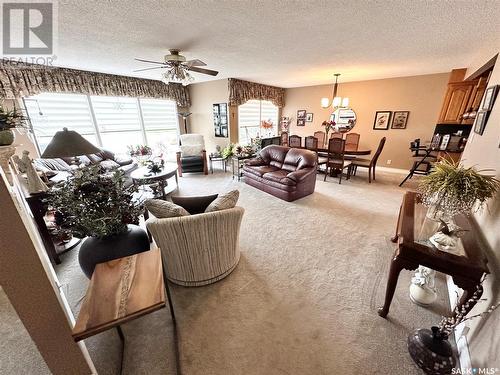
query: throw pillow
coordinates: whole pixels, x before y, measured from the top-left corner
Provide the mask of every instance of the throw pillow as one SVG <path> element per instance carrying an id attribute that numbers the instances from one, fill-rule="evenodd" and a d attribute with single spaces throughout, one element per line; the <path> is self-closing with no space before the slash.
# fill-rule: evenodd
<path id="1" fill-rule="evenodd" d="M 218 197 L 218 193 L 213 195 L 205 196 L 172 196 L 171 198 L 173 203 L 181 206 L 188 211 L 191 215 L 198 214 L 205 212 L 206 208 Z"/>
<path id="2" fill-rule="evenodd" d="M 157 199 L 150 199 L 145 202 L 145 206 L 147 210 L 153 214 L 157 218 L 166 218 L 175 217 L 188 216 L 189 212 L 182 207 L 175 204 L 171 202 Z"/>
<path id="3" fill-rule="evenodd" d="M 202 145 L 181 145 L 180 148 L 182 155 L 182 157 L 197 156 L 201 156 L 201 151 L 202 153 L 203 149 Z"/>
<path id="4" fill-rule="evenodd" d="M 113 170 L 120 167 L 120 165 L 116 162 L 114 160 L 108 159 L 106 160 L 104 160 L 99 163 L 102 168 L 108 171 Z"/>
<path id="5" fill-rule="evenodd" d="M 227 193 L 219 195 L 207 208 L 204 212 L 211 212 L 218 211 L 235 207 L 239 197 L 239 190 L 233 190 Z"/>

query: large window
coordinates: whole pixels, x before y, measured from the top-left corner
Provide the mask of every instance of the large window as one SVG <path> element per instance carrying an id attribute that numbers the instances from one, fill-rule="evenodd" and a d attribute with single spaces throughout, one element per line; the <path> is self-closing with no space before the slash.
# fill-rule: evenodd
<path id="1" fill-rule="evenodd" d="M 78 132 L 95 145 L 106 148 L 118 153 L 125 153 L 128 145 L 141 144 L 147 144 L 154 148 L 175 143 L 178 137 L 179 129 L 176 103 L 169 100 L 98 96 L 92 96 L 73 94 L 51 94 L 47 93 L 25 98 L 25 105 L 32 124 L 34 133 L 41 152 L 45 149 L 54 134 L 64 127 Z"/>
<path id="2" fill-rule="evenodd" d="M 278 123 L 278 114 L 279 110 L 278 107 L 273 104 L 269 101 L 249 100 L 244 104 L 238 107 L 239 140 L 239 144 L 249 144 L 252 138 L 259 136 L 264 137 L 277 135 Z M 261 129 L 261 121 L 271 121 L 274 125 L 272 129 L 268 130 Z"/>

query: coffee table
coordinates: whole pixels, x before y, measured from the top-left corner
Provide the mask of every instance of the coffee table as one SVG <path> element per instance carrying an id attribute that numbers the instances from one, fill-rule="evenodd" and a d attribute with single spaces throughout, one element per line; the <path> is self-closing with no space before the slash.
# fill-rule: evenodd
<path id="1" fill-rule="evenodd" d="M 147 167 L 142 167 L 135 170 L 131 174 L 132 181 L 136 185 L 149 185 L 153 192 L 155 197 L 160 197 L 165 200 L 168 194 L 175 190 L 178 185 L 177 165 L 173 163 L 166 163 L 162 171 L 158 173 L 150 173 Z M 177 184 L 167 191 L 166 192 L 166 187 L 168 187 L 168 179 L 172 178 L 174 176 Z M 157 183 L 158 188 L 154 187 Z"/>

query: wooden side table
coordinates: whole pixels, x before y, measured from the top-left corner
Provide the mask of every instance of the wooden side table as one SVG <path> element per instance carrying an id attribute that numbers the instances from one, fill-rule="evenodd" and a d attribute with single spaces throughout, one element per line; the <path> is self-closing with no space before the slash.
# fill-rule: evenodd
<path id="1" fill-rule="evenodd" d="M 117 259 L 108 262 L 97 264 L 88 287 L 82 306 L 72 333 L 76 342 L 113 328 L 116 328 L 122 344 L 122 363 L 125 343 L 125 338 L 121 329 L 121 325 L 165 307 L 168 302 L 174 327 L 174 334 L 177 338 L 176 320 L 170 293 L 162 265 L 160 249 L 156 248 L 135 255 Z M 176 358 L 178 361 L 178 350 L 176 341 Z M 120 367 L 120 374 L 122 367 L 121 362 Z"/>
<path id="2" fill-rule="evenodd" d="M 476 290 L 476 286 L 481 282 L 483 275 L 489 273 L 485 251 L 480 245 L 468 220 L 464 215 L 459 215 L 454 218 L 457 225 L 468 231 L 461 237 L 457 246 L 458 254 L 438 250 L 426 239 L 419 236 L 424 224 L 427 208 L 421 202 L 416 192 L 407 192 L 404 196 L 400 211 L 395 236 L 390 240 L 398 244 L 397 248 L 391 260 L 384 304 L 378 311 L 380 317 L 386 317 L 396 288 L 400 271 L 404 269 L 415 270 L 421 265 L 451 276 L 455 284 L 465 290 L 459 302 L 460 307 L 466 302 Z M 475 305 L 470 304 L 467 313 Z"/>

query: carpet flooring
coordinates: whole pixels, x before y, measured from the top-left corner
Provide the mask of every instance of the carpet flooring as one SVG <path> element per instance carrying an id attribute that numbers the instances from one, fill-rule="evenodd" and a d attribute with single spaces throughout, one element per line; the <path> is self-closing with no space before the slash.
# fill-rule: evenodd
<path id="1" fill-rule="evenodd" d="M 420 374 L 406 350 L 406 337 L 413 329 L 431 326 L 439 321 L 439 315 L 449 310 L 444 279 L 440 274 L 437 281 L 439 293 L 437 302 L 430 308 L 418 307 L 407 298 L 411 272 L 402 272 L 388 319 L 379 318 L 376 311 L 383 301 L 389 262 L 394 248 L 389 239 L 393 233 L 402 196 L 405 190 L 396 186 L 402 176 L 378 173 L 376 183 L 368 184 L 363 174 L 338 184 L 338 180 L 331 178 L 325 182 L 319 177 L 314 194 L 297 201 L 288 203 L 231 178 L 230 174 L 217 173 L 208 176 L 188 175 L 180 179 L 179 195 L 219 193 L 233 189 L 240 189 L 239 206 L 245 208 L 240 237 L 241 259 L 235 271 L 224 280 L 208 286 L 193 288 L 171 286 L 179 327 L 182 372 L 186 375 L 349 374 Z M 164 309 L 122 326 L 126 342 L 123 374 L 175 374 L 172 326 L 168 310 Z M 63 255 L 63 262 L 56 269 L 73 311 L 77 314 L 88 282 L 79 269 L 77 258 L 78 248 Z M 108 331 L 85 341 L 100 374 L 116 374 L 119 362 L 119 341 L 115 331 Z"/>

